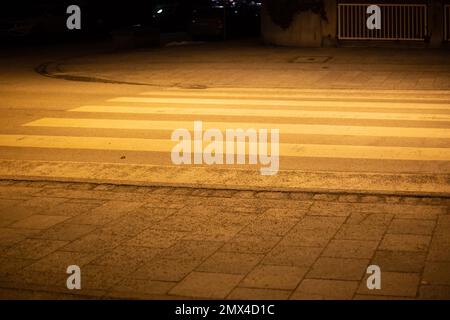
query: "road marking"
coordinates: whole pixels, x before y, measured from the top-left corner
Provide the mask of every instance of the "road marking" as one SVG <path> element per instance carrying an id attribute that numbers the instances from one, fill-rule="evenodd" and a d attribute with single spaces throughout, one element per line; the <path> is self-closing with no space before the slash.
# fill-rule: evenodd
<path id="1" fill-rule="evenodd" d="M 20 147 L 43 148 L 68 149 L 84 149 L 107 150 L 141 151 L 162 152 L 166 152 L 171 150 L 171 141 L 163 139 L 146 139 L 124 138 L 102 137 L 90 137 L 68 136 L 54 136 L 32 135 L 0 135 L 0 145 L 4 147 Z"/>
<path id="2" fill-rule="evenodd" d="M 106 113 L 148 114 L 157 115 L 195 115 L 218 116 L 234 116 L 269 117 L 294 118 L 346 119 L 381 120 L 398 120 L 421 121 L 432 121 L 441 122 L 450 121 L 450 114 L 432 114 L 410 113 L 387 113 L 365 112 L 348 112 L 296 110 L 252 109 L 201 108 L 163 107 L 141 107 L 90 105 L 76 108 L 68 111 L 75 112 Z"/>
<path id="3" fill-rule="evenodd" d="M 394 95 L 403 94 L 409 95 L 413 94 L 420 95 L 448 95 L 450 94 L 449 90 L 430 90 L 426 89 L 422 90 L 418 89 L 411 90 L 405 89 L 375 90 L 377 89 L 340 89 L 336 88 L 324 89 L 306 89 L 284 88 L 276 88 L 270 87 L 266 88 L 262 87 L 256 88 L 250 88 L 240 87 L 236 88 L 230 87 L 216 87 L 212 88 L 201 89 L 167 88 L 160 91 L 175 92 L 241 92 L 250 93 L 259 92 L 265 93 L 270 92 L 291 94 L 295 93 L 299 94 L 312 93 L 321 95 L 331 93 L 350 94 L 360 94 L 364 95 L 369 93 L 374 94 L 390 94 Z M 155 92 L 153 91 L 148 91 L 148 93 Z"/>
<path id="4" fill-rule="evenodd" d="M 240 128 L 244 129 L 251 128 L 257 130 L 274 128 L 279 129 L 281 134 L 318 135 L 345 136 L 388 137 L 435 138 L 450 138 L 450 129 L 436 128 L 415 128 L 368 126 L 317 125 L 299 124 L 261 123 L 227 122 L 203 122 L 203 126 L 204 130 L 211 129 L 218 129 L 224 132 L 227 129 L 235 129 Z M 23 125 L 30 127 L 58 127 L 112 129 L 147 130 L 165 130 L 172 131 L 181 128 L 193 128 L 193 121 L 167 121 L 133 120 L 101 119 L 65 118 L 43 118 L 38 120 L 30 122 Z"/>
<path id="5" fill-rule="evenodd" d="M 361 159 L 397 160 L 432 161 L 450 161 L 450 148 L 429 148 L 395 147 L 362 146 L 340 145 L 296 144 L 286 144 L 280 143 L 280 155 L 288 157 L 340 158 Z M 97 137 L 59 136 L 26 135 L 0 135 L 0 146 L 5 147 L 51 148 L 58 149 L 82 149 L 136 151 L 141 152 L 171 152 L 176 143 L 170 140 L 160 139 Z"/>
<path id="6" fill-rule="evenodd" d="M 110 102 L 143 103 L 153 104 L 157 103 L 162 104 L 204 105 L 222 105 L 255 106 L 292 107 L 342 107 L 375 108 L 394 109 L 398 108 L 405 109 L 437 109 L 450 110 L 450 104 L 446 103 L 441 104 L 431 103 L 411 103 L 389 102 L 375 102 L 345 101 L 314 101 L 292 100 L 253 99 L 212 99 L 206 98 L 202 99 L 194 98 L 165 98 L 143 97 L 120 97 L 107 100 Z"/>
<path id="7" fill-rule="evenodd" d="M 333 99 L 351 101 L 373 100 L 380 101 L 399 101 L 412 100 L 432 102 L 443 103 L 450 103 L 450 92 L 441 93 L 439 96 L 431 95 L 427 92 L 418 97 L 411 98 L 411 92 L 405 95 L 395 94 L 391 92 L 379 93 L 376 97 L 373 91 L 362 94 L 358 91 L 358 95 L 352 95 L 352 92 L 335 92 L 331 91 L 321 92 L 307 91 L 303 92 L 295 91 L 291 92 L 279 91 L 247 91 L 237 90 L 233 91 L 223 90 L 186 90 L 178 89 L 174 90 L 150 91 L 141 93 L 140 95 L 158 97 L 187 97 L 204 98 L 208 97 L 219 98 L 254 98 L 267 99 L 267 97 L 274 99 L 296 100 L 301 99 L 312 100 L 316 99 L 321 101 Z"/>

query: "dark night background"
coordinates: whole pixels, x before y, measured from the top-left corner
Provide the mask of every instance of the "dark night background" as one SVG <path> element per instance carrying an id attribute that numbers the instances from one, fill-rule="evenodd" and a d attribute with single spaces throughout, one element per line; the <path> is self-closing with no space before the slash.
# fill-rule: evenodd
<path id="1" fill-rule="evenodd" d="M 214 39 L 218 39 L 257 35 L 259 34 L 261 1 L 248 1 L 194 0 L 190 1 L 170 0 L 131 0 L 120 2 L 113 2 L 105 0 L 88 1 L 78 0 L 74 1 L 58 0 L 33 1 L 29 0 L 19 0 L 2 5 L 0 20 L 0 35 L 3 43 L 42 42 L 55 42 L 80 39 L 107 37 L 112 33 L 133 28 L 152 29 L 162 33 L 186 33 L 189 37 Z M 66 12 L 67 6 L 77 4 L 81 9 L 82 30 L 68 31 L 66 27 L 66 20 L 69 16 Z"/>

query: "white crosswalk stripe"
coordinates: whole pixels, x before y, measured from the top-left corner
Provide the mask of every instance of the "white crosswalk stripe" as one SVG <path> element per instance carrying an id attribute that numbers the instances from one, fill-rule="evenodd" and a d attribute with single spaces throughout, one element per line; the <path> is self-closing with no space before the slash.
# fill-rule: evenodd
<path id="1" fill-rule="evenodd" d="M 346 108 L 350 107 L 367 108 L 403 108 L 407 107 L 409 109 L 438 109 L 450 110 L 450 104 L 408 103 L 406 107 L 404 103 L 394 102 L 372 102 L 350 101 L 318 101 L 284 100 L 260 99 L 235 99 L 231 98 L 227 99 L 193 98 L 184 98 L 134 97 L 120 97 L 107 100 L 111 102 L 140 103 L 151 104 L 159 104 L 170 105 L 174 104 L 187 105 L 225 105 L 249 106 L 294 107 L 339 107 Z"/>
<path id="2" fill-rule="evenodd" d="M 333 119 L 362 119 L 385 120 L 399 120 L 422 121 L 446 121 L 450 122 L 450 114 L 406 113 L 391 113 L 369 112 L 354 112 L 346 111 L 342 112 L 330 111 L 292 110 L 275 109 L 236 109 L 216 108 L 212 109 L 206 108 L 161 107 L 150 107 L 110 106 L 112 105 L 105 106 L 92 105 L 88 106 L 84 106 L 70 110 L 74 112 L 105 113 L 143 114 L 164 115 L 206 115 L 229 116 L 268 117 L 291 118 L 310 118 Z"/>
<path id="3" fill-rule="evenodd" d="M 285 90 L 279 89 L 274 90 L 268 89 L 260 90 L 238 89 L 232 89 L 222 88 L 218 90 L 174 90 L 151 91 L 142 93 L 143 96 L 162 97 L 170 97 L 174 98 L 178 97 L 211 98 L 226 98 L 249 99 L 261 98 L 273 100 L 279 99 L 292 100 L 303 100 L 320 101 L 345 99 L 347 101 L 361 101 L 362 94 L 368 100 L 371 96 L 375 101 L 403 102 L 409 99 L 410 91 L 395 91 L 395 94 L 391 91 L 383 91 L 377 90 L 375 94 L 373 91 L 351 90 L 295 90 L 289 89 Z M 424 101 L 440 103 L 441 102 L 448 102 L 450 97 L 450 93 L 446 91 L 436 91 L 427 90 L 420 92 L 414 91 L 422 95 L 413 99 L 417 101 Z"/>
<path id="4" fill-rule="evenodd" d="M 396 94 L 388 92 L 378 98 L 369 92 L 363 93 L 356 91 L 340 92 L 287 90 L 237 89 L 226 88 L 210 90 L 165 90 L 144 92 L 140 96 L 111 98 L 103 104 L 85 105 L 69 110 L 66 117 L 45 117 L 24 124 L 23 128 L 34 130 L 41 128 L 72 129 L 84 134 L 73 135 L 45 136 L 38 131 L 34 134 L 0 134 L 0 147 L 72 149 L 95 150 L 118 150 L 142 152 L 158 152 L 169 153 L 176 143 L 170 140 L 171 131 L 180 128 L 193 129 L 193 120 L 202 120 L 204 130 L 214 128 L 223 131 L 227 129 L 280 129 L 280 156 L 299 158 L 380 160 L 380 168 L 383 160 L 420 161 L 450 161 L 450 94 L 446 92 L 424 92 L 423 98 L 411 100 L 407 91 Z M 108 136 L 89 134 L 82 130 L 108 130 Z M 404 143 L 391 143 L 391 139 L 403 139 Z M 308 143 L 305 137 L 315 137 L 314 142 Z M 121 130 L 127 130 L 127 136 L 121 136 Z M 285 135 L 291 135 L 288 141 L 282 141 Z M 356 144 L 352 141 L 357 138 L 361 140 Z M 248 122 L 249 117 L 256 119 Z"/>
<path id="5" fill-rule="evenodd" d="M 296 144 L 282 144 L 280 146 L 280 154 L 291 157 L 313 157 L 336 158 L 363 159 L 377 159 L 416 160 L 428 160 L 450 161 L 450 149 L 446 148 L 420 148 L 398 147 L 354 146 L 332 145 Z M 13 135 L 0 135 L 0 145 L 12 147 L 32 147 L 66 149 L 81 149 L 139 151 L 152 152 L 170 152 L 173 146 L 173 142 L 163 139 L 114 138 L 98 137 L 89 137 L 87 140 L 85 137 L 63 136 Z"/>

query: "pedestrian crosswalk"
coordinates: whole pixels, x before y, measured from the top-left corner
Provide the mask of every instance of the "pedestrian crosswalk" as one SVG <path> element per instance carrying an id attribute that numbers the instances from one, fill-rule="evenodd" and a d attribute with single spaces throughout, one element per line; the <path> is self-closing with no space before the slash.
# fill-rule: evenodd
<path id="1" fill-rule="evenodd" d="M 128 151 L 150 154 L 145 160 L 152 164 L 152 153 L 167 154 L 166 160 L 170 163 L 170 152 L 176 143 L 171 140 L 171 132 L 179 128 L 192 129 L 193 121 L 202 121 L 205 129 L 218 129 L 222 131 L 229 129 L 280 129 L 280 158 L 290 158 L 291 168 L 307 160 L 320 163 L 320 170 L 336 170 L 336 159 L 345 159 L 353 162 L 342 162 L 340 170 L 351 171 L 353 163 L 358 170 L 365 170 L 364 163 L 371 161 L 370 170 L 384 171 L 386 161 L 398 161 L 389 170 L 395 167 L 397 171 L 408 170 L 450 172 L 450 93 L 445 91 L 427 92 L 422 96 L 414 97 L 408 92 L 385 92 L 331 91 L 276 89 L 249 89 L 217 88 L 200 90 L 178 89 L 166 89 L 147 91 L 135 96 L 112 97 L 101 103 L 81 105 L 68 110 L 63 117 L 46 116 L 24 123 L 21 128 L 27 133 L 0 134 L 0 148 L 38 148 L 50 150 L 105 150 Z M 43 134 L 47 129 L 53 134 Z M 279 168 L 284 169 L 282 159 Z M 405 162 L 412 162 L 406 167 Z"/>

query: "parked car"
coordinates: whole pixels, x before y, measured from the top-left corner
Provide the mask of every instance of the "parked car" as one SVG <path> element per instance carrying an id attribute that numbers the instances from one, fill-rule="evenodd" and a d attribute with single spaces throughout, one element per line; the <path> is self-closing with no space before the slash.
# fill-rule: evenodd
<path id="1" fill-rule="evenodd" d="M 22 38 L 41 35 L 54 35 L 66 32 L 66 13 L 65 8 L 61 7 L 61 12 L 58 12 L 55 7 L 51 7 L 39 5 L 34 5 L 32 6 L 26 6 L 20 9 L 15 7 L 4 13 L 2 17 L 0 17 L 0 36 L 3 38 L 7 38 L 11 39 L 16 38 Z"/>
<path id="2" fill-rule="evenodd" d="M 202 7 L 194 9 L 192 15 L 192 19 L 189 30 L 190 35 L 194 38 L 209 38 L 213 37 L 217 38 L 226 36 L 225 24 L 226 18 L 227 13 L 225 7 L 217 6 L 211 6 L 209 7 Z"/>
<path id="3" fill-rule="evenodd" d="M 212 5 L 199 7 L 194 8 L 190 28 L 190 32 L 193 38 L 220 37 L 225 38 L 255 35 L 259 34 L 260 30 L 260 18 L 261 2 L 253 1 L 242 1 L 238 2 L 232 1 L 216 0 Z"/>
<path id="4" fill-rule="evenodd" d="M 28 40 L 36 40 L 40 42 L 45 41 L 59 39 L 69 39 L 74 36 L 105 34 L 109 31 L 109 26 L 105 24 L 108 20 L 107 13 L 92 5 L 88 5 L 87 2 L 79 1 L 78 4 L 81 9 L 81 30 L 68 30 L 66 24 L 68 16 L 67 9 L 69 1 L 53 1 L 51 2 L 45 2 L 33 3 L 25 2 L 12 5 L 0 13 L 0 37 L 5 40 L 17 41 Z"/>

